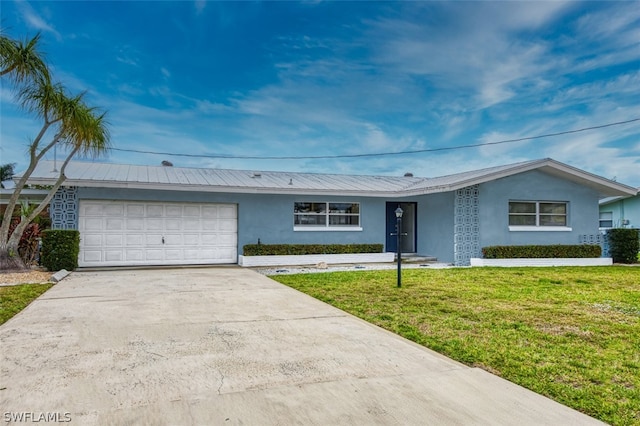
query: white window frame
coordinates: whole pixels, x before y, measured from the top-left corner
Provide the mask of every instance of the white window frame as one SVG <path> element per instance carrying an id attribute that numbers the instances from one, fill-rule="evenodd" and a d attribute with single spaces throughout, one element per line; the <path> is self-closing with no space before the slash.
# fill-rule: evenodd
<path id="1" fill-rule="evenodd" d="M 605 230 L 613 228 L 613 211 L 603 211 L 599 213 L 599 229 L 601 230 Z M 607 221 L 611 222 L 611 226 L 606 227 L 601 225 L 603 221 Z M 603 219 L 603 215 L 609 215 L 611 219 Z"/>
<path id="2" fill-rule="evenodd" d="M 509 203 L 530 203 L 535 204 L 535 213 L 524 213 L 521 215 L 531 215 L 535 214 L 536 225 L 509 225 L 509 231 L 516 232 L 567 232 L 572 231 L 572 227 L 568 226 L 569 220 L 569 202 L 565 201 L 529 200 L 509 200 Z M 565 226 L 558 226 L 540 225 L 540 217 L 547 214 L 540 213 L 540 204 L 546 204 L 544 203 L 565 204 Z M 508 213 L 508 216 L 517 215 L 517 214 Z"/>
<path id="3" fill-rule="evenodd" d="M 348 231 L 350 232 L 363 230 L 361 220 L 361 203 L 357 202 L 343 201 L 294 201 L 294 211 L 293 215 L 294 221 L 294 231 L 317 231 L 321 232 L 334 231 Z M 323 215 L 326 219 L 324 225 L 295 225 L 295 216 L 303 214 L 316 215 Z M 325 211 L 322 213 L 295 213 L 295 203 L 325 204 Z M 357 216 L 358 220 L 358 225 L 342 225 L 338 226 L 330 224 L 330 216 Z M 358 204 L 358 213 L 331 213 L 329 207 L 333 204 Z"/>

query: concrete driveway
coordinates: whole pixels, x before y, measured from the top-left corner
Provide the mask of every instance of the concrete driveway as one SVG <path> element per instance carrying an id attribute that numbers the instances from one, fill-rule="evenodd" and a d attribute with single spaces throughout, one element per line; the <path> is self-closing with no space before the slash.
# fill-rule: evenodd
<path id="1" fill-rule="evenodd" d="M 72 424 L 147 425 L 391 425 L 430 424 L 444 425 L 601 424 L 593 419 L 479 369 L 466 367 L 251 271 L 234 267 L 86 272 L 73 273 L 0 328 L 1 361 L 0 404 L 4 423 L 46 416 Z"/>

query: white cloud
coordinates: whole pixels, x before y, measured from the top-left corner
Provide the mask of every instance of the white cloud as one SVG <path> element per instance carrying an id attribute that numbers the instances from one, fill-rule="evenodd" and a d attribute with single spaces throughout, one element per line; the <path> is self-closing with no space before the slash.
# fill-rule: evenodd
<path id="1" fill-rule="evenodd" d="M 196 11 L 196 12 L 199 16 L 204 10 L 207 4 L 207 1 L 205 0 L 195 0 L 194 4 Z"/>
<path id="2" fill-rule="evenodd" d="M 51 33 L 58 41 L 62 41 L 62 36 L 56 29 L 37 13 L 29 3 L 29 2 L 22 0 L 16 1 L 16 3 L 21 14 L 26 23 L 31 27 L 39 31 Z"/>

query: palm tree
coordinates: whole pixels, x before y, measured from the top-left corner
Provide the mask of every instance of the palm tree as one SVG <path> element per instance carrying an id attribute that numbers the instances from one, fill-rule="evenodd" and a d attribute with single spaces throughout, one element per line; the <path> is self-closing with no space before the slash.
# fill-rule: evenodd
<path id="1" fill-rule="evenodd" d="M 104 113 L 86 105 L 83 94 L 70 96 L 61 84 L 51 82 L 47 68 L 35 47 L 39 39 L 39 35 L 24 46 L 3 36 L 0 41 L 0 76 L 7 75 L 17 83 L 22 83 L 22 87 L 17 96 L 23 109 L 33 114 L 43 122 L 41 129 L 29 147 L 29 166 L 20 178 L 8 203 L 0 229 L 0 269 L 23 269 L 24 265 L 18 254 L 18 246 L 20 238 L 27 226 L 49 203 L 66 178 L 64 172 L 71 158 L 78 153 L 96 156 L 108 150 L 110 137 Z M 13 232 L 9 236 L 10 219 L 16 207 L 20 193 L 39 162 L 48 151 L 56 145 L 66 146 L 68 154 L 60 170 L 58 179 L 46 197 L 27 217 L 23 218 Z M 53 130 L 53 138 L 47 142 L 42 142 L 49 130 Z"/>
<path id="2" fill-rule="evenodd" d="M 7 75 L 16 83 L 22 84 L 38 80 L 50 80 L 50 75 L 48 67 L 44 61 L 42 53 L 39 51 L 40 33 L 36 34 L 32 39 L 21 42 L 10 38 L 0 33 L 0 77 Z"/>
<path id="3" fill-rule="evenodd" d="M 6 164 L 0 165 L 0 188 L 4 189 L 4 185 L 1 183 L 3 182 L 11 179 L 15 173 L 15 169 L 16 163 L 8 163 Z"/>

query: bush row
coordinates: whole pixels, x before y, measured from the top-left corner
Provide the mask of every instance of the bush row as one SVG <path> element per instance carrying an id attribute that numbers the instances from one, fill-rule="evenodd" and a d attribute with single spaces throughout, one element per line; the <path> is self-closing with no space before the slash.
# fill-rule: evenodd
<path id="1" fill-rule="evenodd" d="M 638 253 L 640 250 L 640 229 L 620 228 L 615 228 L 607 230 L 607 236 L 609 243 L 609 251 L 614 263 L 636 263 L 638 260 Z"/>
<path id="2" fill-rule="evenodd" d="M 57 271 L 64 269 L 71 271 L 78 267 L 78 261 L 80 238 L 80 233 L 76 230 L 53 230 L 49 229 L 42 232 L 42 242 L 41 261 L 42 265 L 50 271 Z"/>
<path id="3" fill-rule="evenodd" d="M 583 244 L 581 245 L 532 245 L 510 246 L 488 246 L 482 248 L 482 254 L 485 259 L 534 258 L 597 258 L 601 256 L 601 247 L 598 245 L 591 245 Z"/>
<path id="4" fill-rule="evenodd" d="M 248 244 L 243 246 L 243 256 L 249 256 L 272 255 L 296 255 L 319 254 L 342 254 L 365 253 L 382 253 L 383 249 L 383 244 Z"/>

